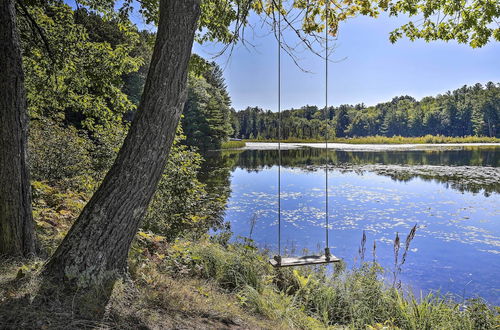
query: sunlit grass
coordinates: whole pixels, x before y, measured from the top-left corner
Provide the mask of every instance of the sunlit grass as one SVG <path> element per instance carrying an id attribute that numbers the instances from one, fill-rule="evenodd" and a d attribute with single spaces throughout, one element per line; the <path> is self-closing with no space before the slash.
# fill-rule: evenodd
<path id="1" fill-rule="evenodd" d="M 221 146 L 221 149 L 226 149 L 241 148 L 245 147 L 246 143 L 243 141 L 225 141 L 227 142 L 223 142 Z"/>
<path id="2" fill-rule="evenodd" d="M 329 139 L 329 143 L 367 144 L 432 144 L 455 143 L 500 143 L 500 139 L 493 137 L 468 136 L 464 137 L 450 137 L 439 135 L 428 135 L 420 137 L 409 137 L 395 136 L 391 137 L 381 136 L 359 137 L 351 138 L 333 138 Z M 306 139 L 291 138 L 280 141 L 284 143 L 324 143 L 325 139 Z M 278 142 L 278 139 L 250 139 L 244 141 L 251 142 Z"/>
<path id="3" fill-rule="evenodd" d="M 392 280 L 391 272 L 386 271 L 374 262 L 365 262 L 358 266 L 347 270 L 344 264 L 339 265 L 333 273 L 329 273 L 322 266 L 279 269 L 272 268 L 267 261 L 267 255 L 253 247 L 251 241 L 224 245 L 206 240 L 195 243 L 180 241 L 172 246 L 174 253 L 166 257 L 162 266 L 175 274 L 180 272 L 215 283 L 226 292 L 236 295 L 245 308 L 281 324 L 285 328 L 299 328 L 312 329 L 336 327 L 359 329 L 374 328 L 403 329 L 492 329 L 499 321 L 498 313 L 481 300 L 470 300 L 463 302 L 457 302 L 438 294 L 430 294 L 417 298 L 397 285 L 391 285 Z M 403 261 L 399 261 L 396 266 L 399 270 Z M 406 244 L 402 242 L 402 249 L 406 251 Z"/>

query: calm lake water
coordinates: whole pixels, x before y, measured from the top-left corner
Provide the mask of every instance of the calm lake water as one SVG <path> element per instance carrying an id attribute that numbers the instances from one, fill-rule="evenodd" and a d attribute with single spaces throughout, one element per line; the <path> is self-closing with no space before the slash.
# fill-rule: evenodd
<path id="1" fill-rule="evenodd" d="M 329 197 L 330 244 L 333 254 L 344 259 L 349 266 L 359 264 L 359 250 L 364 230 L 367 238 L 365 260 L 373 260 L 372 247 L 376 241 L 375 259 L 390 272 L 394 267 L 393 241 L 398 232 L 403 243 L 412 226 L 418 225 L 416 236 L 412 242 L 400 278 L 405 286 L 410 286 L 415 292 L 430 291 L 450 292 L 458 299 L 480 296 L 492 303 L 500 306 L 500 146 L 483 147 L 450 147 L 446 149 L 408 150 L 393 150 L 389 151 L 364 149 L 352 150 L 328 150 L 308 147 L 282 150 L 281 186 L 282 228 L 282 246 L 286 254 L 293 255 L 322 251 L 325 243 L 325 164 L 327 156 L 331 165 L 328 173 Z M 229 197 L 224 219 L 230 223 L 234 237 L 251 237 L 259 247 L 275 252 L 277 248 L 277 196 L 278 152 L 269 147 L 263 148 L 257 144 L 248 149 L 219 152 L 206 155 L 204 180 L 214 194 Z"/>

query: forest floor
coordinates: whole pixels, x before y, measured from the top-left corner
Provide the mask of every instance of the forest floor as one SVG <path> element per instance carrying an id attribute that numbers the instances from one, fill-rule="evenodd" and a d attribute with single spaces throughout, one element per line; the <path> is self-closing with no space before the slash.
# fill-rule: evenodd
<path id="1" fill-rule="evenodd" d="M 279 323 L 245 311 L 240 302 L 235 295 L 223 292 L 215 285 L 209 281 L 191 278 L 181 279 L 158 273 L 153 274 L 154 279 L 137 278 L 117 281 L 103 305 L 102 292 L 64 292 L 55 284 L 46 284 L 37 273 L 44 260 L 35 260 L 30 263 L 3 262 L 0 268 L 0 329 L 80 329 L 84 328 L 111 329 L 278 329 L 283 328 Z"/>
<path id="2" fill-rule="evenodd" d="M 375 264 L 367 263 L 356 269 L 346 271 L 341 263 L 333 275 L 327 275 L 321 267 L 275 270 L 267 262 L 267 257 L 249 244 L 232 244 L 227 246 L 206 237 L 197 242 L 183 241 L 168 243 L 160 236 L 140 231 L 129 258 L 130 272 L 129 277 L 116 281 L 110 290 L 103 287 L 86 290 L 64 290 L 59 283 L 44 281 L 39 274 L 45 260 L 33 260 L 27 263 L 11 261 L 0 264 L 0 329 L 7 329 L 389 329 L 496 329 L 500 323 L 499 308 L 488 305 L 480 299 L 457 303 L 448 298 L 430 294 L 417 299 L 410 294 L 386 284 L 380 277 L 382 269 Z"/>

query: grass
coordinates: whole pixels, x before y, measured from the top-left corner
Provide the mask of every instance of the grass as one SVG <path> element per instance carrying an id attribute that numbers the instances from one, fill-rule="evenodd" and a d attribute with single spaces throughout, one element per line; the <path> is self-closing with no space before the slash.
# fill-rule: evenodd
<path id="1" fill-rule="evenodd" d="M 438 135 L 428 135 L 420 137 L 410 137 L 394 136 L 392 137 L 378 136 L 347 138 L 337 138 L 329 139 L 329 142 L 334 143 L 363 144 L 432 144 L 455 143 L 500 143 L 500 138 L 490 137 L 469 136 L 463 137 L 450 137 Z M 283 143 L 325 143 L 324 139 L 306 139 L 290 138 L 286 140 L 282 140 Z M 250 139 L 245 142 L 279 142 L 275 139 Z"/>
<path id="2" fill-rule="evenodd" d="M 388 285 L 384 278 L 387 273 L 374 262 L 363 263 L 358 267 L 348 270 L 341 264 L 331 276 L 321 267 L 305 267 L 293 269 L 273 269 L 267 262 L 267 255 L 259 251 L 247 242 L 224 246 L 207 239 L 198 242 L 179 241 L 166 247 L 164 259 L 158 265 L 161 271 L 170 273 L 174 278 L 178 276 L 202 279 L 211 282 L 223 292 L 237 297 L 243 307 L 253 313 L 266 318 L 284 328 L 318 329 L 339 327 L 357 329 L 370 328 L 435 329 L 493 329 L 500 321 L 498 313 L 481 300 L 471 300 L 461 303 L 433 294 L 418 298 L 396 286 Z M 396 266 L 400 268 L 403 262 L 401 258 Z"/>
<path id="3" fill-rule="evenodd" d="M 27 263 L 7 261 L 0 265 L 0 323 L 7 328 L 37 327 L 42 328 L 208 328 L 229 329 L 234 328 L 295 329 L 495 329 L 500 323 L 499 313 L 477 298 L 459 303 L 438 295 L 431 294 L 418 298 L 383 280 L 387 273 L 374 262 L 366 262 L 352 269 L 347 269 L 341 263 L 331 275 L 321 266 L 290 269 L 274 269 L 268 263 L 266 254 L 252 246 L 251 242 L 222 244 L 208 237 L 196 242 L 180 240 L 169 244 L 163 237 L 148 233 L 140 232 L 130 254 L 130 278 L 116 282 L 104 304 L 100 297 L 102 290 L 66 293 L 55 284 L 46 284 L 37 274 L 44 260 L 37 260 Z"/>
<path id="4" fill-rule="evenodd" d="M 39 274 L 42 259 L 25 263 L 10 261 L 0 264 L 0 329 L 94 329 L 203 329 L 258 328 L 265 329 L 280 328 L 279 323 L 271 321 L 262 316 L 248 313 L 236 296 L 219 288 L 215 283 L 199 278 L 174 276 L 164 270 L 160 271 L 156 261 L 149 259 L 131 273 L 131 277 L 115 282 L 110 294 L 103 294 L 104 290 L 100 288 L 84 291 L 63 289 L 58 283 L 53 283 L 42 278 Z M 21 278 L 18 273 L 21 268 L 26 270 Z"/>
<path id="5" fill-rule="evenodd" d="M 223 142 L 221 146 L 221 149 L 230 149 L 241 148 L 245 147 L 246 144 L 245 141 L 225 141 L 227 142 Z"/>

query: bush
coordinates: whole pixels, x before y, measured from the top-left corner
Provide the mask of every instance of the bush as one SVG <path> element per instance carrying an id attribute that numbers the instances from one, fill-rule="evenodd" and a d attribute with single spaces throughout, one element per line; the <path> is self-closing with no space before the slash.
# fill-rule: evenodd
<path id="1" fill-rule="evenodd" d="M 227 200 L 219 198 L 212 198 L 207 192 L 204 185 L 197 178 L 200 167 L 203 160 L 201 156 L 192 149 L 180 144 L 183 137 L 180 127 L 165 169 L 142 225 L 143 229 L 165 236 L 170 242 L 176 238 L 183 237 L 197 238 L 206 233 L 210 228 L 222 228 L 222 219 L 220 211 Z"/>
<path id="2" fill-rule="evenodd" d="M 81 186 L 87 182 L 86 177 L 90 177 L 92 173 L 92 158 L 90 152 L 92 148 L 92 144 L 88 137 L 78 131 L 73 127 L 63 127 L 51 120 L 47 119 L 31 121 L 28 143 L 29 141 L 29 161 L 32 179 L 39 181 L 48 181 L 51 183 L 62 183 L 63 181 L 70 186 Z"/>
<path id="3" fill-rule="evenodd" d="M 167 165 L 165 169 L 142 225 L 143 229 L 166 236 L 168 240 L 172 240 L 187 233 L 200 233 L 206 231 L 206 227 L 209 222 L 206 218 L 203 211 L 205 207 L 204 200 L 206 193 L 204 186 L 197 178 L 197 174 L 202 160 L 201 156 L 184 146 L 176 144 L 171 150 Z"/>

